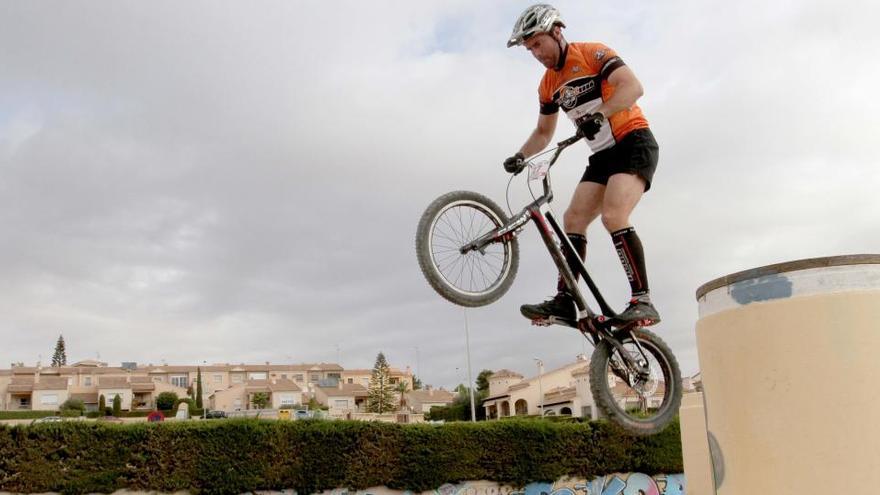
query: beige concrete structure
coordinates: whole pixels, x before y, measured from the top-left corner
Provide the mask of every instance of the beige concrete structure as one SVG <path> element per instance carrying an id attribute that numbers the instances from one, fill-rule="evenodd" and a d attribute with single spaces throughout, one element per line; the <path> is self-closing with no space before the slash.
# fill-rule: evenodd
<path id="1" fill-rule="evenodd" d="M 715 493 L 714 482 L 707 438 L 705 415 L 703 404 L 703 394 L 699 392 L 691 392 L 683 395 L 680 411 L 680 420 L 684 469 L 687 480 L 687 495 L 699 495 Z"/>
<path id="2" fill-rule="evenodd" d="M 794 494 L 813 493 L 830 490 L 836 493 L 861 493 L 873 491 L 880 483 L 880 425 L 871 414 L 880 404 L 874 391 L 880 367 L 876 349 L 880 349 L 880 255 L 863 255 L 797 261 L 738 273 L 706 284 L 697 291 L 701 317 L 696 328 L 707 419 L 708 438 L 717 495 L 752 493 Z"/>

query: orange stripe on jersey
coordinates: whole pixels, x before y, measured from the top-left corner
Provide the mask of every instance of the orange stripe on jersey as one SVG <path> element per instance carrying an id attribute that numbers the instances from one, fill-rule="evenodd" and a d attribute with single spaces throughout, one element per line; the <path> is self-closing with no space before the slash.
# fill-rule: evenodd
<path id="1" fill-rule="evenodd" d="M 603 102 L 608 100 L 614 94 L 614 87 L 608 83 L 607 78 L 613 71 L 624 64 L 614 50 L 600 43 L 569 43 L 565 63 L 561 70 L 547 69 L 539 86 L 539 100 L 541 104 L 541 113 L 547 114 L 556 112 L 560 107 L 573 122 L 579 117 L 596 111 Z M 588 143 L 594 152 L 611 147 L 631 131 L 649 126 L 639 106 L 634 105 L 630 108 L 612 115 L 594 139 Z"/>

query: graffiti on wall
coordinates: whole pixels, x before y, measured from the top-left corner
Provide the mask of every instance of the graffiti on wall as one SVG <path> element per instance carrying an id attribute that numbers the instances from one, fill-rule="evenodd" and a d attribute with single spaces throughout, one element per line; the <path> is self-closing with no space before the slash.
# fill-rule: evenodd
<path id="1" fill-rule="evenodd" d="M 685 495 L 685 478 L 683 474 L 649 476 L 641 473 L 629 473 L 627 474 L 615 474 L 598 477 L 590 481 L 574 479 L 563 480 L 552 483 L 532 483 L 521 489 L 515 489 L 492 482 L 484 481 L 475 481 L 444 485 L 425 494 L 438 495 Z M 395 491 L 383 487 L 354 492 L 343 490 L 336 490 L 324 493 L 332 495 L 416 495 L 408 491 L 403 492 Z"/>
<path id="2" fill-rule="evenodd" d="M 640 473 L 632 473 L 628 474 L 618 474 L 599 477 L 589 482 L 574 480 L 562 481 L 551 484 L 547 483 L 533 483 L 525 487 L 525 489 L 513 492 L 509 495 L 684 495 L 684 489 L 685 483 L 683 475 L 658 475 L 653 477 Z"/>

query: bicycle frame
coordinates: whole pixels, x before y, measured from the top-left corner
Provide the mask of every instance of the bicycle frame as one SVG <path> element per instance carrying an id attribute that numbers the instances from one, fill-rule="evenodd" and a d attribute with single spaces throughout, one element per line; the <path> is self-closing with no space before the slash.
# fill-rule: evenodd
<path id="1" fill-rule="evenodd" d="M 583 260 L 576 256 L 577 260 L 573 269 L 583 278 L 600 309 L 600 314 L 595 313 L 588 304 L 584 295 L 575 279 L 575 275 L 565 258 L 561 244 L 572 253 L 576 252 L 568 237 L 553 213 L 549 205 L 553 198 L 550 176 L 550 171 L 564 149 L 580 140 L 580 135 L 559 142 L 542 181 L 543 195 L 536 199 L 501 227 L 459 248 L 462 254 L 472 250 L 482 251 L 487 245 L 517 236 L 525 224 L 531 220 L 535 223 L 545 244 L 567 287 L 574 298 L 578 313 L 576 322 L 557 321 L 576 328 L 596 345 L 601 338 L 607 338 L 626 355 L 620 343 L 612 336 L 613 319 L 617 314 L 606 301 L 584 265 Z M 632 324 L 621 327 L 629 328 Z"/>

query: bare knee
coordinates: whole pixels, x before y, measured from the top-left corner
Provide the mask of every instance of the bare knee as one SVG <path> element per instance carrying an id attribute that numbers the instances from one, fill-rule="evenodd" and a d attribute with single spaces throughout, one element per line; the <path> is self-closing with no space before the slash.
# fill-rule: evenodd
<path id="1" fill-rule="evenodd" d="M 589 225 L 595 217 L 595 215 L 591 215 L 587 212 L 581 211 L 574 209 L 570 206 L 565 212 L 563 216 L 563 221 L 566 232 L 577 233 L 584 233 Z"/>
<path id="2" fill-rule="evenodd" d="M 629 227 L 629 215 L 623 212 L 612 209 L 603 211 L 602 216 L 602 222 L 608 232 L 610 233 Z"/>

